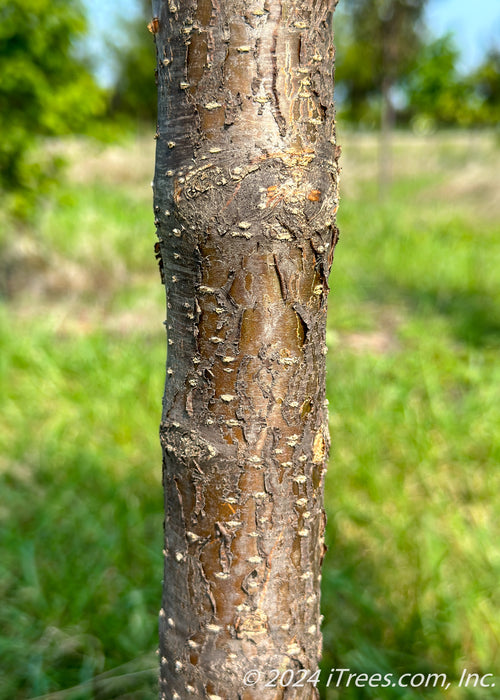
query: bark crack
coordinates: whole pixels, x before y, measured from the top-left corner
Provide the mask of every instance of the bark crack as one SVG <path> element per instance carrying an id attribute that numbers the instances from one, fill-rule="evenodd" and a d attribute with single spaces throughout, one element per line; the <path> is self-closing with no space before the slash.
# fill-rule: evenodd
<path id="1" fill-rule="evenodd" d="M 285 137 L 287 133 L 287 124 L 280 108 L 280 97 L 277 84 L 279 74 L 278 57 L 277 52 L 279 31 L 281 26 L 283 9 L 281 3 L 279 6 L 279 15 L 276 21 L 272 36 L 271 52 L 272 70 L 272 77 L 271 82 L 273 101 L 273 107 L 272 111 L 281 137 Z"/>

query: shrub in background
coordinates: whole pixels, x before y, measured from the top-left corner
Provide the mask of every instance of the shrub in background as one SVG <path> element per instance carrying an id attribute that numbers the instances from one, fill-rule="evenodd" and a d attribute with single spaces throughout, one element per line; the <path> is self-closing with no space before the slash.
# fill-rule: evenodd
<path id="1" fill-rule="evenodd" d="M 35 3 L 26 3 L 21 0 L 0 0 L 0 196 L 9 211 L 21 218 L 27 218 L 33 210 L 37 197 L 55 177 L 59 163 L 57 158 L 48 154 L 41 155 L 37 148 L 41 137 L 88 132 L 90 121 L 105 111 L 105 94 L 97 85 L 83 57 L 78 55 L 77 41 L 86 31 L 85 15 L 79 0 L 39 0 Z"/>

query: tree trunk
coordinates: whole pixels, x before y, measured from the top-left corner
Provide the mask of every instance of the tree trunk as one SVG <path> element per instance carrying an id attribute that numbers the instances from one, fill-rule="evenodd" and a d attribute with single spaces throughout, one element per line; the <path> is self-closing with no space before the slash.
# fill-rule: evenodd
<path id="1" fill-rule="evenodd" d="M 263 687 L 272 669 L 303 669 L 306 678 L 316 670 L 321 646 L 319 599 L 324 527 L 323 484 L 329 445 L 325 384 L 325 334 L 329 270 L 337 237 L 335 222 L 339 149 L 335 148 L 331 17 L 336 0 L 163 0 L 156 3 L 150 29 L 156 34 L 159 102 L 154 207 L 167 300 L 168 362 L 161 428 L 165 501 L 165 569 L 160 623 L 160 698 L 266 699 L 318 697 L 313 682 L 300 687 Z M 252 687 L 244 685 L 244 674 L 253 669 L 260 671 L 262 680 Z"/>
<path id="2" fill-rule="evenodd" d="M 382 63 L 380 135 L 379 144 L 379 198 L 384 199 L 390 189 L 392 182 L 392 137 L 395 125 L 395 112 L 392 100 L 392 90 L 394 86 L 396 69 L 399 59 L 399 48 L 397 24 L 394 20 L 395 7 L 386 6 L 387 16 L 382 19 L 380 30 L 381 52 Z"/>
<path id="3" fill-rule="evenodd" d="M 383 75 L 382 84 L 381 125 L 380 129 L 379 150 L 379 198 L 384 199 L 390 189 L 392 182 L 392 136 L 394 131 L 395 121 L 395 115 L 391 95 L 392 85 L 389 76 Z"/>

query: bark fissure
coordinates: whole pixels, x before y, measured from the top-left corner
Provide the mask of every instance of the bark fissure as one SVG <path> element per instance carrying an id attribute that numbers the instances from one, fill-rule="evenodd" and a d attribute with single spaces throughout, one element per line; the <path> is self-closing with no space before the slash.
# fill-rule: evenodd
<path id="1" fill-rule="evenodd" d="M 330 26 L 334 0 L 251 0 L 188 0 L 178 4 L 160 3 L 157 42 L 159 107 L 154 197 L 159 250 L 167 296 L 167 375 L 160 430 L 165 498 L 165 566 L 163 601 L 160 616 L 161 698 L 314 698 L 315 688 L 244 688 L 244 672 L 257 667 L 264 676 L 272 668 L 316 670 L 320 649 L 319 586 L 324 545 L 323 480 L 329 445 L 325 391 L 325 334 L 328 276 L 336 241 L 337 175 L 332 88 L 333 46 Z"/>

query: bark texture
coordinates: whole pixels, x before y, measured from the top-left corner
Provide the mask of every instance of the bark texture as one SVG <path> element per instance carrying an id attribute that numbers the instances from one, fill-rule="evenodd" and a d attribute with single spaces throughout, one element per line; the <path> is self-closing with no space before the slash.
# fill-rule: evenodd
<path id="1" fill-rule="evenodd" d="M 336 240 L 338 153 L 334 133 L 332 14 L 336 0 L 165 0 L 154 5 L 153 31 L 157 44 L 159 105 L 154 206 L 167 299 L 168 359 L 161 429 L 165 499 L 165 572 L 160 624 L 160 698 L 266 699 L 318 697 L 314 686 L 291 688 L 244 687 L 244 673 L 253 668 L 265 674 L 271 669 L 316 669 L 321 647 L 319 600 L 324 527 L 323 484 L 329 445 L 325 384 L 325 331 L 329 272 Z"/>

